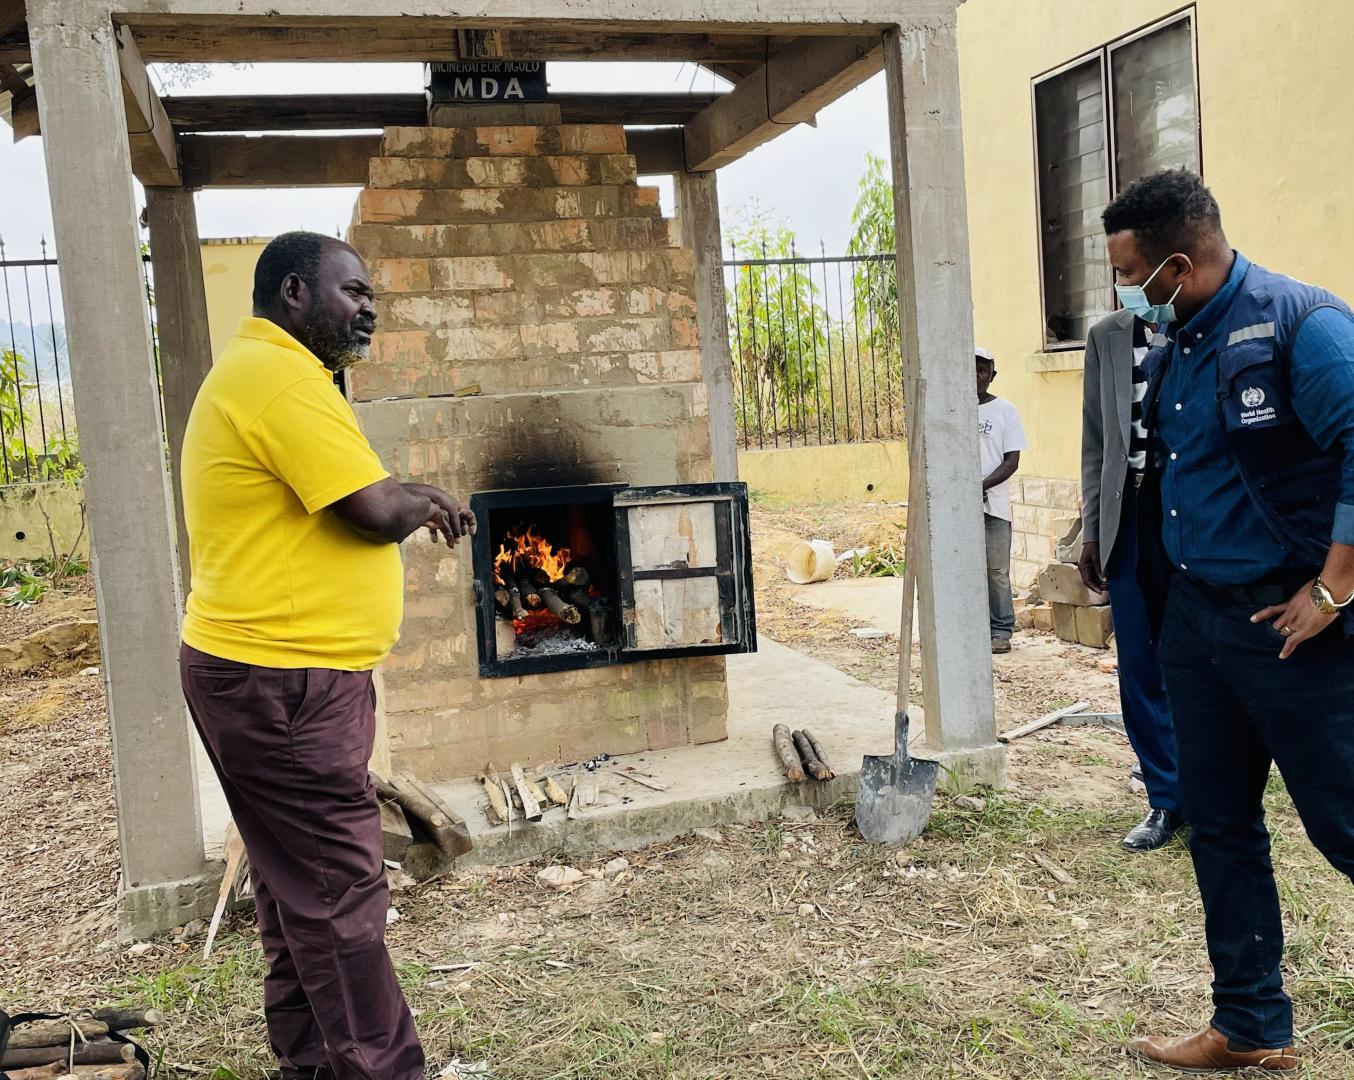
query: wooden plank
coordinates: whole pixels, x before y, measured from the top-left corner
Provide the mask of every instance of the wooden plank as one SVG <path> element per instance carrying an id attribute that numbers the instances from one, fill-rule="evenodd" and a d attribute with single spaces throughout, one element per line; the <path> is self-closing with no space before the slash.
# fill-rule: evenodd
<path id="1" fill-rule="evenodd" d="M 378 61 L 424 61 L 461 59 L 455 27 L 465 24 L 413 19 L 381 20 L 346 19 L 342 24 L 321 25 L 272 20 L 266 25 L 135 25 L 143 57 L 154 62 Z M 550 26 L 527 32 L 503 32 L 501 36 L 505 58 L 527 60 L 725 61 L 758 64 L 766 58 L 763 38 L 750 34 L 595 32 Z"/>
<path id="2" fill-rule="evenodd" d="M 883 65 L 882 39 L 877 36 L 861 37 L 806 38 L 788 46 L 687 124 L 685 133 L 687 169 L 704 172 L 731 163 L 797 123 L 812 123 L 818 111 L 881 70 Z"/>
<path id="3" fill-rule="evenodd" d="M 268 135 L 255 137 L 222 135 L 185 135 L 180 138 L 184 183 L 187 187 L 264 187 L 365 186 L 370 158 L 380 155 L 380 135 L 309 136 Z M 628 132 L 629 147 L 641 174 L 671 173 L 674 158 L 680 160 L 680 128 Z"/>
<path id="4" fill-rule="evenodd" d="M 423 94 L 343 94 L 337 95 L 241 95 L 164 97 L 163 104 L 174 129 L 181 133 L 292 131 L 419 126 L 427 123 L 427 103 Z M 562 123 L 587 124 L 682 125 L 724 95 L 720 93 L 634 94 L 553 94 L 550 102 L 560 106 Z M 492 113 L 486 113 L 486 123 L 492 122 Z"/>
<path id="5" fill-rule="evenodd" d="M 1089 707 L 1089 702 L 1081 701 L 1067 707 L 1050 712 L 997 736 L 998 740 L 1003 743 L 1007 743 L 1038 731 L 1057 723 L 1066 716 L 1083 711 Z"/>
<path id="6" fill-rule="evenodd" d="M 150 76 L 129 30 L 123 28 L 118 32 L 117 45 L 133 173 L 144 185 L 177 186 L 179 182 L 177 146 L 172 127 L 150 80 Z"/>

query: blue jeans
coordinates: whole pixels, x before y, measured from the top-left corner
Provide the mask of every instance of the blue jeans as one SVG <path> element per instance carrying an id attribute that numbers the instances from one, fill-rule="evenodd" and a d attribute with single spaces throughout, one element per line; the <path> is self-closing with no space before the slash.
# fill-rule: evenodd
<path id="1" fill-rule="evenodd" d="M 1138 521 L 1137 508 L 1138 490 L 1128 484 L 1122 496 L 1121 524 L 1105 569 L 1117 649 L 1121 706 L 1127 736 L 1141 764 L 1150 807 L 1177 812 L 1180 808 L 1176 760 L 1176 747 L 1170 707 L 1158 659 L 1145 599 L 1137 577 Z"/>
<path id="2" fill-rule="evenodd" d="M 1015 617 L 1010 580 L 1012 522 L 989 514 L 984 514 L 991 638 L 1010 639 L 1015 627 Z"/>
<path id="3" fill-rule="evenodd" d="M 1214 1027 L 1227 1036 L 1258 1047 L 1283 1047 L 1292 1042 L 1292 1008 L 1281 981 L 1283 932 L 1262 801 L 1272 762 L 1277 764 L 1310 839 L 1333 866 L 1354 879 L 1354 645 L 1338 623 L 1302 645 L 1288 661 L 1278 660 L 1283 637 L 1269 624 L 1251 625 L 1249 616 L 1262 605 L 1225 599 L 1180 575 L 1171 582 L 1159 651 L 1177 734 L 1182 809 L 1191 826 L 1191 852 L 1205 912 L 1205 930 L 1213 973 Z"/>

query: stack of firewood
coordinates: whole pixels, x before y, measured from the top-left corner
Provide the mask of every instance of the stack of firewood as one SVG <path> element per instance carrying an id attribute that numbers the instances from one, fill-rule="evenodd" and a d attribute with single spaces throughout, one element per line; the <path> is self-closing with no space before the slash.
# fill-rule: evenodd
<path id="1" fill-rule="evenodd" d="M 827 762 L 823 749 L 817 740 L 807 729 L 792 731 L 785 724 L 776 724 L 773 729 L 772 746 L 788 780 L 795 783 L 802 782 L 808 777 L 818 781 L 827 781 L 835 778 L 835 773 Z"/>
<path id="2" fill-rule="evenodd" d="M 557 581 L 542 569 L 530 569 L 523 573 L 507 576 L 504 583 L 496 586 L 493 597 L 500 618 L 523 621 L 534 611 L 544 609 L 565 624 L 573 626 L 581 625 L 586 617 L 591 639 L 604 644 L 610 637 L 610 609 L 603 598 L 589 592 L 590 576 L 585 567 L 571 564 Z"/>
<path id="3" fill-rule="evenodd" d="M 538 780 L 528 776 L 521 765 L 515 762 L 510 765 L 510 781 L 502 777 L 491 762 L 478 777 L 487 797 L 486 814 L 492 824 L 506 824 L 519 819 L 534 822 L 542 819 L 546 810 L 554 806 L 569 806 L 569 797 L 553 777 L 546 775 Z"/>
<path id="4" fill-rule="evenodd" d="M 35 1021 L 15 1026 L 0 1060 L 0 1069 L 12 1080 L 54 1080 L 59 1077 L 77 1077 L 81 1080 L 145 1080 L 145 1072 L 131 1045 L 111 1039 L 108 1033 L 155 1027 L 164 1022 L 164 1015 L 157 1010 L 108 1008 L 59 1019 Z"/>
<path id="5" fill-rule="evenodd" d="M 370 773 L 380 802 L 384 860 L 400 864 L 414 842 L 429 842 L 453 859 L 469 852 L 473 845 L 466 824 L 433 789 L 407 774 L 398 774 L 388 779 Z"/>

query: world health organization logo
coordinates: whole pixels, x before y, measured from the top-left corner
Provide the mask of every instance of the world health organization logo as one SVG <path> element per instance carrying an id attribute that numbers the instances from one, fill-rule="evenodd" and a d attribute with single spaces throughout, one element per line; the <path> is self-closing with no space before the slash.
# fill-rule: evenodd
<path id="1" fill-rule="evenodd" d="M 1244 406 L 1250 409 L 1254 409 L 1260 407 L 1265 402 L 1266 398 L 1265 392 L 1261 389 L 1257 387 L 1250 387 L 1243 390 L 1241 396 L 1241 400 Z"/>

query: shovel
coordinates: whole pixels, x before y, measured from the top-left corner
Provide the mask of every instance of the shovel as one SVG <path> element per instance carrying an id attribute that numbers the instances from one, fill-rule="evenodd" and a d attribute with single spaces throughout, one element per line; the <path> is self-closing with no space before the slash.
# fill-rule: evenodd
<path id="1" fill-rule="evenodd" d="M 916 587 L 915 557 L 917 545 L 914 536 L 924 530 L 924 499 L 913 499 L 911 493 L 922 491 L 920 467 L 921 413 L 924 383 L 919 379 L 913 398 L 915 406 L 909 427 L 911 436 L 909 502 L 920 502 L 921 513 L 909 516 L 904 555 L 904 582 L 894 752 L 888 756 L 865 756 L 860 770 L 855 819 L 862 836 L 870 843 L 904 845 L 916 839 L 926 827 L 939 777 L 938 762 L 911 758 L 908 752 L 912 630 Z"/>

